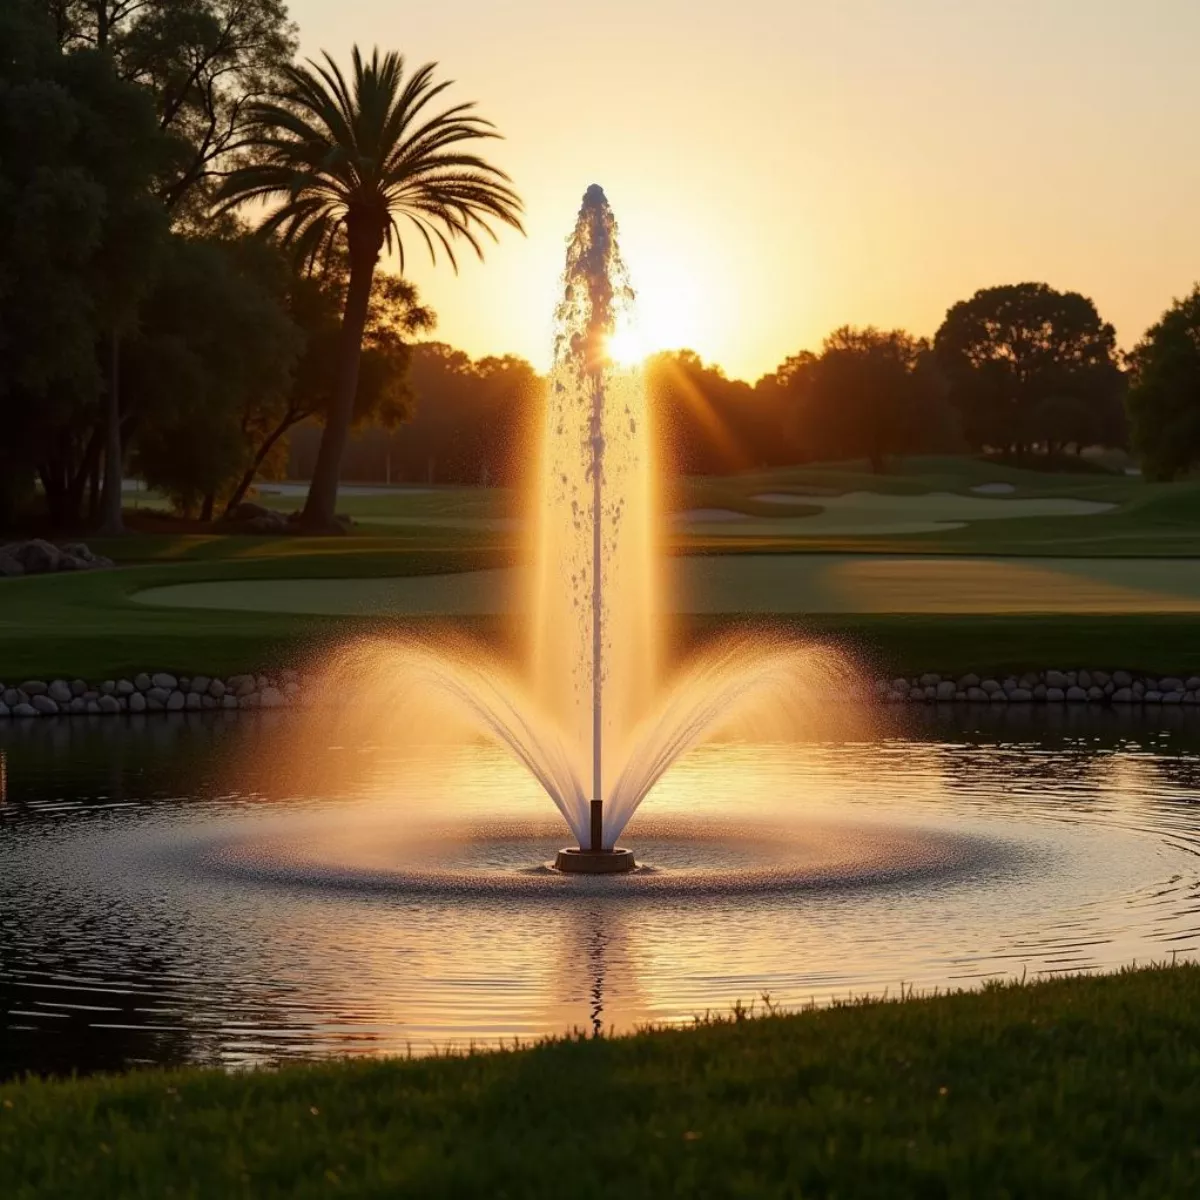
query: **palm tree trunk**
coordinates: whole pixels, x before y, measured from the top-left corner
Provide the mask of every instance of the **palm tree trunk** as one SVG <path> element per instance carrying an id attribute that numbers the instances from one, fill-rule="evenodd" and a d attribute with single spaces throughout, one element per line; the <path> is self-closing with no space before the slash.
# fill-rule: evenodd
<path id="1" fill-rule="evenodd" d="M 231 517 L 233 513 L 243 501 L 261 466 L 276 443 L 296 421 L 291 410 L 264 440 L 260 446 L 251 465 L 247 468 L 224 508 L 223 517 Z"/>
<path id="2" fill-rule="evenodd" d="M 98 532 L 105 536 L 118 536 L 125 533 L 122 516 L 122 493 L 123 459 L 120 420 L 119 366 L 119 337 L 114 331 L 112 339 L 110 376 L 107 401 L 106 428 L 106 439 L 104 457 L 104 476 L 102 500 L 102 518 Z"/>
<path id="3" fill-rule="evenodd" d="M 354 250 L 352 233 L 351 271 L 342 326 L 336 387 L 321 439 L 317 459 L 301 520 L 301 527 L 305 533 L 339 533 L 343 531 L 336 521 L 336 505 L 342 460 L 352 419 L 357 389 L 362 343 L 380 238 L 373 247 Z"/>

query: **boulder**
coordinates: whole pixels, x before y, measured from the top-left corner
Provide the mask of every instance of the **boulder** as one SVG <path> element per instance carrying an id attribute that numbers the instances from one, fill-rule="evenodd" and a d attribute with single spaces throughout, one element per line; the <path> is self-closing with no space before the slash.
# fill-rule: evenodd
<path id="1" fill-rule="evenodd" d="M 48 686 L 44 681 L 28 680 L 19 685 L 21 690 L 29 697 L 46 694 L 48 690 Z"/>
<path id="2" fill-rule="evenodd" d="M 123 679 L 116 682 L 116 692 L 118 696 L 123 696 L 127 697 L 133 694 L 136 689 L 131 681 Z"/>
<path id="3" fill-rule="evenodd" d="M 39 694 L 31 696 L 30 704 L 37 712 L 47 715 L 52 715 L 59 712 L 59 707 L 57 703 L 46 694 Z"/>
<path id="4" fill-rule="evenodd" d="M 1146 703 L 1161 703 L 1163 697 L 1161 692 L 1156 689 L 1147 689 L 1143 698 Z"/>
<path id="5" fill-rule="evenodd" d="M 1068 680 L 1066 675 L 1060 671 L 1056 670 L 1047 670 L 1045 681 L 1048 689 L 1064 689 L 1069 685 Z"/>
<path id="6" fill-rule="evenodd" d="M 68 704 L 72 698 L 73 694 L 71 687 L 64 681 L 60 680 L 55 680 L 48 686 L 47 693 L 57 704 Z"/>
<path id="7" fill-rule="evenodd" d="M 19 703 L 11 708 L 11 712 L 14 717 L 36 717 L 40 715 L 39 711 L 30 704 L 26 703 Z"/>
<path id="8" fill-rule="evenodd" d="M 184 698 L 184 706 L 186 710 L 195 711 L 201 709 L 201 698 L 199 694 L 192 692 L 188 692 Z"/>
<path id="9" fill-rule="evenodd" d="M 186 700 L 184 693 L 177 691 L 172 691 L 168 697 L 166 703 L 166 707 L 168 711 L 179 711 L 185 708 Z"/>
<path id="10" fill-rule="evenodd" d="M 152 675 L 152 687 L 165 689 L 168 691 L 173 691 L 179 686 L 177 678 L 169 673 L 159 672 Z"/>
<path id="11" fill-rule="evenodd" d="M 1116 688 L 1111 697 L 1113 703 L 1121 703 L 1119 704 L 1133 703 L 1135 698 L 1132 689 L 1126 686 Z"/>
<path id="12" fill-rule="evenodd" d="M 140 713 L 145 711 L 147 707 L 146 695 L 139 691 L 135 691 L 128 696 L 128 710 L 133 713 Z"/>
<path id="13" fill-rule="evenodd" d="M 239 708 L 239 701 L 234 695 L 227 693 L 221 698 L 220 704 L 222 708 L 226 710 L 235 710 Z"/>
<path id="14" fill-rule="evenodd" d="M 277 689 L 273 687 L 267 687 L 261 693 L 259 699 L 260 706 L 264 708 L 278 708 L 286 705 L 286 700 L 283 694 Z M 922 689 L 919 699 L 925 699 L 925 693 Z"/>
<path id="15" fill-rule="evenodd" d="M 954 699 L 956 694 L 956 688 L 953 682 L 947 680 L 939 682 L 936 686 L 936 699 L 940 701 L 950 701 Z M 287 685 L 288 690 L 295 686 L 297 693 L 299 690 L 298 685 L 289 682 Z"/>
<path id="16" fill-rule="evenodd" d="M 1047 683 L 1046 700 L 1049 703 L 1060 703 L 1064 701 L 1066 697 L 1065 689 L 1055 686 L 1051 686 Z"/>
<path id="17" fill-rule="evenodd" d="M 25 574 L 25 570 L 21 562 L 11 555 L 0 549 L 0 578 L 21 576 Z"/>
<path id="18" fill-rule="evenodd" d="M 958 690 L 968 691 L 973 687 L 978 687 L 981 681 L 978 675 L 972 674 L 968 674 L 957 680 L 956 686 Z"/>
<path id="19" fill-rule="evenodd" d="M 153 685 L 150 675 L 144 672 L 136 675 L 133 681 L 134 687 L 141 692 L 148 692 Z"/>
<path id="20" fill-rule="evenodd" d="M 164 687 L 154 686 L 146 693 L 147 701 L 164 705 L 171 694 L 170 690 Z"/>
<path id="21" fill-rule="evenodd" d="M 197 695 L 201 695 L 208 691 L 212 681 L 210 677 L 199 675 L 194 677 L 190 680 L 189 687 L 189 691 Z"/>
<path id="22" fill-rule="evenodd" d="M 1133 681 L 1132 673 L 1122 670 L 1117 670 L 1112 673 L 1112 682 L 1116 685 L 1118 689 L 1132 686 Z"/>
<path id="23" fill-rule="evenodd" d="M 978 686 L 971 686 L 965 690 L 968 700 L 974 702 L 986 702 L 989 695 Z"/>
<path id="24" fill-rule="evenodd" d="M 106 694 L 101 696 L 97 702 L 98 708 L 101 713 L 110 714 L 116 713 L 120 711 L 120 705 L 118 700 L 112 695 Z"/>
<path id="25" fill-rule="evenodd" d="M 1033 694 L 1030 689 L 1022 687 L 1018 687 L 1013 689 L 1009 696 L 1010 701 L 1015 703 L 1022 702 L 1030 702 L 1033 698 Z"/>
<path id="26" fill-rule="evenodd" d="M 1184 680 L 1174 677 L 1165 677 L 1159 681 L 1159 690 L 1164 693 L 1181 692 L 1185 690 Z"/>
<path id="27" fill-rule="evenodd" d="M 219 679 L 212 679 L 208 688 L 209 695 L 213 698 L 219 700 L 223 697 L 227 689 L 225 684 Z"/>

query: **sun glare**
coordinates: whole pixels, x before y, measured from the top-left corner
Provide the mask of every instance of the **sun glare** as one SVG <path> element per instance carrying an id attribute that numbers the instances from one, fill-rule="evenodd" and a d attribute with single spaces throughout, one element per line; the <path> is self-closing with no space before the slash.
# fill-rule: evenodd
<path id="1" fill-rule="evenodd" d="M 612 360 L 622 366 L 636 366 L 647 357 L 649 350 L 641 331 L 632 323 L 624 323 L 611 334 L 607 341 L 607 351 Z"/>

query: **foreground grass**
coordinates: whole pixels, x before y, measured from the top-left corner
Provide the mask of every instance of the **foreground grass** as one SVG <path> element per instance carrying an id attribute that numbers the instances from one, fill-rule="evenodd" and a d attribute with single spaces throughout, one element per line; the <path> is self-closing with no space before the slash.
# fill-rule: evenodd
<path id="1" fill-rule="evenodd" d="M 118 1077 L 0 1085 L 0 1174 L 6 1197 L 629 1196 L 1191 1197 L 1200 1189 L 1200 1156 L 1194 1135 L 1200 1114 L 1200 967 L 1189 966 L 1069 979 L 898 1003 L 877 1003 L 610 1040 L 561 1041 L 518 1052 L 430 1060 L 342 1063 L 232 1076 L 207 1071 L 147 1072 Z"/>

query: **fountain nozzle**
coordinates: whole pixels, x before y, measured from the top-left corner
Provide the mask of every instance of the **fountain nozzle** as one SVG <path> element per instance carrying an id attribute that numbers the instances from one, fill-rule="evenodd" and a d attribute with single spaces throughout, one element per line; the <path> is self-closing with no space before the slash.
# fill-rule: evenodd
<path id="1" fill-rule="evenodd" d="M 554 865 L 557 870 L 567 873 L 604 874 L 627 872 L 637 866 L 632 851 L 618 846 L 606 851 L 603 847 L 603 800 L 593 799 L 590 803 L 590 847 L 566 848 L 558 852 Z"/>
<path id="2" fill-rule="evenodd" d="M 590 852 L 600 854 L 603 850 L 603 801 L 599 799 L 592 799 L 590 806 Z"/>

